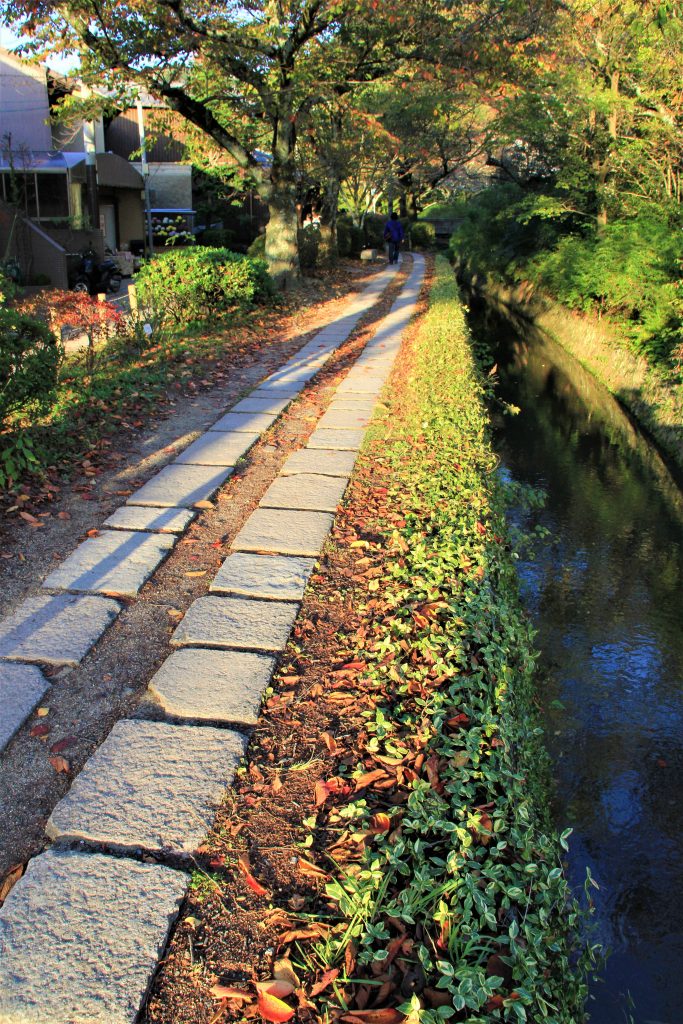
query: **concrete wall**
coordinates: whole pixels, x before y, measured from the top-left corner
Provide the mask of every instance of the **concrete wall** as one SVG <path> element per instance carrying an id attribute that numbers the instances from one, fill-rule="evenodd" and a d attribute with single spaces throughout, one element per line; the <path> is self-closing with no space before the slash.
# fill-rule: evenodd
<path id="1" fill-rule="evenodd" d="M 68 288 L 68 277 L 67 258 L 63 247 L 38 226 L 18 215 L 12 207 L 0 202 L 0 251 L 7 254 L 9 258 L 17 260 L 26 279 L 30 280 L 41 274 L 48 278 L 53 286 L 64 289 Z"/>
<path id="2" fill-rule="evenodd" d="M 134 192 L 127 193 L 122 190 L 118 194 L 118 216 L 119 246 L 125 246 L 133 239 L 145 239 L 144 208 L 138 193 Z"/>
<path id="3" fill-rule="evenodd" d="M 52 137 L 49 122 L 49 109 L 45 69 L 22 61 L 0 49 L 0 145 L 5 146 L 2 137 L 11 132 L 11 140 L 17 168 L 21 168 L 21 160 L 18 152 L 23 146 L 29 149 L 46 151 L 52 149 Z"/>

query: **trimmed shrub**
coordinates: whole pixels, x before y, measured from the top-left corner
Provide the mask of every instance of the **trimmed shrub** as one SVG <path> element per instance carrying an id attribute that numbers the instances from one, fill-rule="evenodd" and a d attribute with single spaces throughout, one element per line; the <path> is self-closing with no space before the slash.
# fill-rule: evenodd
<path id="1" fill-rule="evenodd" d="M 199 247 L 186 251 L 164 253 L 145 265 L 136 279 L 140 299 L 143 304 L 151 307 L 165 323 L 182 324 L 223 316 L 236 308 L 248 308 L 256 303 L 264 301 L 272 294 L 272 283 L 264 260 L 235 253 L 227 249 Z"/>
<path id="2" fill-rule="evenodd" d="M 363 246 L 363 235 L 362 230 L 355 225 L 348 217 L 339 217 L 337 223 L 337 241 L 338 253 L 340 257 L 358 257 Z"/>
<path id="3" fill-rule="evenodd" d="M 388 219 L 387 215 L 373 214 L 368 214 L 365 219 L 363 227 L 364 247 L 382 250 L 386 244 L 384 240 L 384 227 Z"/>
<path id="4" fill-rule="evenodd" d="M 424 222 L 418 222 L 411 224 L 409 231 L 412 246 L 421 249 L 431 249 L 435 247 L 436 243 L 435 225 L 426 221 Z"/>
<path id="5" fill-rule="evenodd" d="M 0 423 L 4 423 L 8 415 L 30 401 L 41 407 L 45 406 L 56 383 L 62 353 L 62 349 L 47 326 L 33 318 L 3 307 L 0 311 Z"/>

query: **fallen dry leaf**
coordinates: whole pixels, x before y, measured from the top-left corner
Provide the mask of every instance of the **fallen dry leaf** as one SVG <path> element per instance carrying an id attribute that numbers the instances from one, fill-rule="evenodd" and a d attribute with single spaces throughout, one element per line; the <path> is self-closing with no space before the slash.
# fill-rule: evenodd
<path id="1" fill-rule="evenodd" d="M 251 1002 L 253 998 L 250 994 L 236 988 L 219 984 L 215 984 L 209 990 L 211 995 L 216 999 L 220 999 L 239 1000 L 247 1003 Z"/>
<path id="2" fill-rule="evenodd" d="M 262 1018 L 272 1024 L 284 1024 L 294 1016 L 295 1010 L 280 999 L 266 992 L 258 991 L 258 1009 Z"/>
<path id="3" fill-rule="evenodd" d="M 57 773 L 68 773 L 70 770 L 70 764 L 63 756 L 58 754 L 49 756 L 49 762 Z"/>
<path id="4" fill-rule="evenodd" d="M 249 862 L 245 854 L 238 858 L 237 865 L 249 888 L 257 894 L 264 896 L 269 896 L 268 890 L 260 884 L 252 874 Z"/>
<path id="5" fill-rule="evenodd" d="M 0 884 L 0 904 L 4 901 L 15 884 L 20 879 L 24 872 L 24 864 L 17 864 L 10 868 Z"/>

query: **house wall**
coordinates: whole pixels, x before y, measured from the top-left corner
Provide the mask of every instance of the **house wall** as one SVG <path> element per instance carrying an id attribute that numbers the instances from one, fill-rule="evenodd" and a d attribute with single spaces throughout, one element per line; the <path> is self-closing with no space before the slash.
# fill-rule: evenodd
<path id="1" fill-rule="evenodd" d="M 119 243 L 120 247 L 127 246 L 132 239 L 139 240 L 145 238 L 144 212 L 139 194 L 134 192 L 127 193 L 120 191 L 118 202 L 118 217 Z"/>
<path id="2" fill-rule="evenodd" d="M 150 204 L 152 209 L 163 210 L 183 209 L 187 210 L 193 208 L 192 197 L 192 169 L 190 165 L 155 163 L 149 163 Z M 141 173 L 141 164 L 135 162 L 134 167 Z"/>
<path id="3" fill-rule="evenodd" d="M 64 289 L 68 288 L 67 258 L 63 247 L 38 226 L 17 214 L 14 208 L 0 201 L 0 250 L 10 259 L 17 260 L 29 282 L 39 275 L 46 276 L 54 287 Z"/>
<path id="4" fill-rule="evenodd" d="M 52 138 L 49 123 L 49 109 L 45 69 L 22 61 L 0 49 L 0 144 L 4 145 L 4 136 L 11 134 L 12 149 L 16 155 L 21 147 L 46 151 L 52 148 Z M 16 156 L 16 166 L 21 167 L 20 157 Z"/>

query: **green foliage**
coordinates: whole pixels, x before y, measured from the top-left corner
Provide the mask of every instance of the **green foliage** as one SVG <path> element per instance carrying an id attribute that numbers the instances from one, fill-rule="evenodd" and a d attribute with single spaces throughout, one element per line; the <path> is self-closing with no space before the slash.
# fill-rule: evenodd
<path id="1" fill-rule="evenodd" d="M 504 499 L 494 472 L 496 460 L 489 444 L 483 380 L 474 367 L 462 307 L 446 263 L 442 260 L 415 352 L 410 391 L 374 430 L 395 481 L 385 499 L 392 512 L 383 527 L 382 547 L 397 553 L 385 570 L 374 630 L 359 653 L 367 664 L 367 692 L 382 695 L 367 714 L 365 749 L 381 764 L 411 765 L 418 749 L 429 767 L 410 783 L 407 802 L 382 803 L 382 796 L 366 789 L 342 810 L 357 834 L 366 835 L 374 812 L 389 813 L 391 826 L 376 836 L 352 874 L 340 874 L 327 888 L 345 925 L 337 948 L 324 950 L 328 959 L 340 964 L 351 940 L 365 969 L 387 959 L 403 926 L 416 938 L 410 956 L 419 964 L 425 992 L 435 989 L 448 997 L 448 1013 L 405 1003 L 401 1009 L 423 1024 L 433 1024 L 450 1017 L 475 1023 L 487 1019 L 578 1024 L 585 1019 L 586 975 L 595 957 L 578 936 L 583 914 L 573 898 L 561 864 L 567 836 L 554 833 L 548 816 L 547 767 L 535 705 L 535 657 L 530 626 L 519 605 L 514 561 L 507 550 Z"/>
<path id="2" fill-rule="evenodd" d="M 462 212 L 462 207 L 461 203 L 455 202 L 434 202 L 425 207 L 418 215 L 418 220 L 449 220 L 459 218 Z"/>
<path id="3" fill-rule="evenodd" d="M 460 222 L 450 241 L 451 256 L 470 272 L 479 272 L 509 283 L 526 279 L 569 307 L 608 316 L 621 325 L 636 351 L 656 361 L 668 358 L 680 343 L 683 326 L 683 298 L 681 278 L 683 263 L 683 235 L 676 219 L 645 205 L 636 216 L 610 222 L 601 230 L 566 208 L 558 191 L 528 193 L 513 184 L 487 189 L 463 203 Z"/>
<path id="4" fill-rule="evenodd" d="M 201 234 L 201 245 L 213 248 L 230 248 L 235 240 L 235 234 L 232 230 L 223 228 L 208 228 Z"/>
<path id="5" fill-rule="evenodd" d="M 431 249 L 435 247 L 436 243 L 436 237 L 434 225 L 428 222 L 419 222 L 419 221 L 410 225 L 409 232 L 412 246 L 419 249 Z"/>
<path id="6" fill-rule="evenodd" d="M 36 468 L 38 461 L 30 438 L 7 430 L 8 420 L 17 409 L 30 403 L 35 412 L 45 408 L 55 387 L 62 351 L 54 336 L 45 325 L 32 318 L 5 308 L 0 308 L 0 486 L 5 486 L 28 470 Z"/>
<path id="7" fill-rule="evenodd" d="M 384 228 L 387 221 L 387 215 L 373 214 L 368 214 L 365 218 L 363 226 L 363 230 L 364 246 L 368 248 L 376 248 L 380 250 L 384 249 L 385 244 L 384 237 Z"/>
<path id="8" fill-rule="evenodd" d="M 265 258 L 265 248 L 266 238 L 265 234 L 259 234 L 248 247 L 247 253 L 250 258 Z"/>
<path id="9" fill-rule="evenodd" d="M 247 308 L 256 303 L 265 301 L 273 292 L 265 261 L 261 259 L 234 253 L 229 250 L 199 247 L 185 251 L 164 253 L 145 265 L 136 280 L 140 302 L 152 307 L 165 323 L 176 325 L 222 317 L 237 307 Z"/>
<path id="10" fill-rule="evenodd" d="M 7 415 L 29 401 L 40 407 L 46 404 L 55 385 L 62 353 L 62 349 L 51 332 L 44 324 L 33 318 L 8 309 L 0 309 L 0 422 L 4 423 Z"/>
<path id="11" fill-rule="evenodd" d="M 361 229 L 352 223 L 351 217 L 343 216 L 337 220 L 337 238 L 338 252 L 340 257 L 358 257 L 363 247 L 363 234 Z"/>
<path id="12" fill-rule="evenodd" d="M 321 239 L 320 229 L 314 225 L 309 225 L 298 231 L 298 247 L 300 267 L 303 269 L 311 269 L 315 267 L 317 263 Z"/>
<path id="13" fill-rule="evenodd" d="M 6 273 L 0 264 L 0 309 L 7 305 L 13 298 L 16 294 L 17 286 L 14 280 Z"/>

